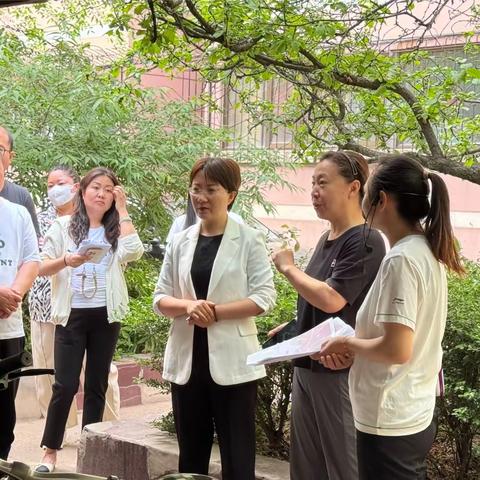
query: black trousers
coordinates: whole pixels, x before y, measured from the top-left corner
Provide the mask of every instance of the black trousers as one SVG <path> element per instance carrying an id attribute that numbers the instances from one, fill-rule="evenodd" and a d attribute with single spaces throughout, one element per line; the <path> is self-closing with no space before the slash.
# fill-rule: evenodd
<path id="1" fill-rule="evenodd" d="M 363 433 L 357 430 L 357 450 L 360 480 L 425 480 L 427 476 L 425 459 L 433 443 L 436 433 L 436 424 L 433 420 L 428 428 L 416 434 L 401 436 L 382 436 Z"/>
<path id="2" fill-rule="evenodd" d="M 52 390 L 52 396 L 48 409 L 45 429 L 41 445 L 53 449 L 60 449 L 63 439 L 69 410 L 74 397 L 78 390 L 80 373 L 85 352 L 86 358 L 82 428 L 86 425 L 102 421 L 105 404 L 105 396 L 108 384 L 108 376 L 120 329 L 120 322 L 108 323 L 106 307 L 85 309 L 72 309 L 68 322 L 66 326 L 57 326 L 55 332 L 54 358 L 55 370 L 55 380 Z"/>
<path id="3" fill-rule="evenodd" d="M 0 390 L 0 459 L 6 460 L 14 440 L 14 429 L 16 422 L 15 399 L 18 390 L 19 380 L 16 380 L 9 383 L 8 389 Z M 0 359 L 3 359 L 23 351 L 25 343 L 25 337 L 0 340 Z"/>
<path id="4" fill-rule="evenodd" d="M 179 446 L 179 473 L 192 473 L 208 475 L 208 470 L 214 433 L 216 431 L 220 449 L 223 480 L 255 480 L 255 411 L 257 391 L 257 381 L 228 386 L 220 386 L 213 381 L 210 375 L 208 364 L 208 347 L 204 349 L 206 338 L 206 330 L 195 327 L 194 349 L 192 374 L 186 386 L 172 383 L 172 403 Z"/>

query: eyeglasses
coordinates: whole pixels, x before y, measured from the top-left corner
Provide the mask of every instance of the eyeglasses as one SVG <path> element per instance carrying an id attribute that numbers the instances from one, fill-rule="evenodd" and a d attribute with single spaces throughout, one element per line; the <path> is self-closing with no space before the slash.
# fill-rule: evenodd
<path id="1" fill-rule="evenodd" d="M 210 198 L 214 196 L 218 193 L 222 191 L 222 188 L 218 188 L 210 187 L 203 189 L 196 187 L 192 187 L 188 189 L 189 194 L 193 197 L 198 197 L 202 195 L 208 198 Z"/>
<path id="2" fill-rule="evenodd" d="M 0 156 L 2 156 L 7 152 L 11 153 L 12 152 L 11 148 L 10 150 L 2 146 L 0 146 Z"/>

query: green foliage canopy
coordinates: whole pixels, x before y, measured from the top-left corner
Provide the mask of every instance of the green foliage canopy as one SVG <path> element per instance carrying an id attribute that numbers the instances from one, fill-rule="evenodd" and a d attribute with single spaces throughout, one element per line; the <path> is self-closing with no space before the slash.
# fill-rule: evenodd
<path id="1" fill-rule="evenodd" d="M 44 199 L 46 192 L 46 173 L 56 164 L 70 164 L 81 174 L 96 166 L 106 166 L 115 171 L 127 188 L 136 222 L 143 230 L 152 225 L 161 225 L 170 220 L 164 207 L 185 198 L 187 183 L 186 174 L 194 160 L 208 152 L 217 152 L 221 141 L 227 138 L 225 130 L 213 130 L 202 124 L 197 115 L 198 102 L 165 102 L 151 91 L 141 89 L 135 79 L 120 81 L 107 70 L 94 65 L 80 48 L 66 43 L 58 43 L 55 48 L 42 53 L 34 52 L 15 38 L 2 35 L 0 39 L 0 94 L 2 105 L 0 122 L 13 132 L 15 139 L 14 177 L 31 190 L 39 203 Z"/>
<path id="2" fill-rule="evenodd" d="M 468 168 L 478 164 L 480 114 L 476 109 L 480 92 L 479 49 L 475 34 L 478 23 L 478 10 L 473 3 L 468 9 L 459 2 L 401 0 L 347 2 L 335 0 L 227 0 L 160 0 L 123 2 L 116 0 L 113 4 L 112 33 L 137 32 L 131 55 L 139 54 L 164 70 L 183 68 L 199 71 L 210 81 L 245 90 L 257 91 L 262 83 L 278 77 L 292 86 L 291 93 L 282 106 L 281 119 L 274 115 L 271 101 L 253 102 L 244 94 L 245 107 L 254 116 L 265 121 L 279 121 L 295 130 L 297 144 L 304 154 L 313 154 L 332 145 L 358 151 L 375 160 L 393 152 L 398 141 L 406 143 L 408 152 L 427 167 L 480 183 L 480 168 Z M 463 35 L 463 43 L 451 55 L 450 63 L 440 62 L 426 46 L 425 38 L 435 39 L 435 22 L 442 15 L 461 19 L 467 27 Z M 395 48 L 403 39 L 409 44 L 403 51 Z"/>

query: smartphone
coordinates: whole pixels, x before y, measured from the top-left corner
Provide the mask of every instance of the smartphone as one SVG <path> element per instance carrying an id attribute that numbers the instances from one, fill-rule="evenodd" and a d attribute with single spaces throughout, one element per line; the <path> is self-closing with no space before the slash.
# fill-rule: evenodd
<path id="1" fill-rule="evenodd" d="M 267 348 L 272 346 L 276 344 L 292 338 L 298 335 L 297 324 L 296 318 L 285 325 L 285 327 L 270 338 L 265 342 L 263 343 L 262 348 Z"/>

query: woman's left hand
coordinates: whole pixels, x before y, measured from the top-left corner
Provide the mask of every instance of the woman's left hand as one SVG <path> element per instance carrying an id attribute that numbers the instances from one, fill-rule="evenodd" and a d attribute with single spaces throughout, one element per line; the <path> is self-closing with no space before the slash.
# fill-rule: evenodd
<path id="1" fill-rule="evenodd" d="M 283 274 L 289 266 L 294 266 L 294 255 L 293 250 L 289 249 L 280 249 L 272 254 L 272 259 L 278 271 Z"/>
<path id="2" fill-rule="evenodd" d="M 119 214 L 125 214 L 127 210 L 127 198 L 124 190 L 122 186 L 118 185 L 113 188 L 113 193 L 115 202 L 115 206 Z"/>

